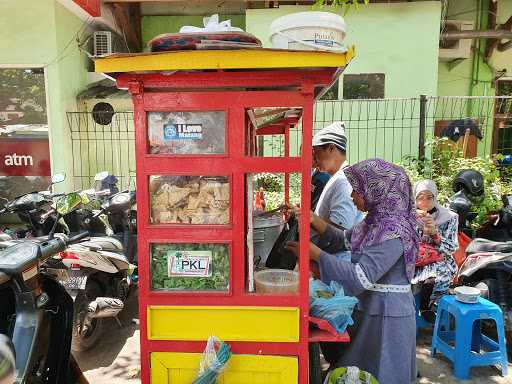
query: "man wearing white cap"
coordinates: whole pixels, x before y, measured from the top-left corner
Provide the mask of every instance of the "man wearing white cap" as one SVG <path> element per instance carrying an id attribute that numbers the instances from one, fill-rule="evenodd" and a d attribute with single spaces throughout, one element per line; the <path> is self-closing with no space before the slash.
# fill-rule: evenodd
<path id="1" fill-rule="evenodd" d="M 316 216 L 331 224 L 344 229 L 350 229 L 358 222 L 362 219 L 362 214 L 358 211 L 351 198 L 352 188 L 345 175 L 342 169 L 346 161 L 346 154 L 347 140 L 343 122 L 334 122 L 334 123 L 322 129 L 314 135 L 312 143 L 314 161 L 319 170 L 328 173 L 331 177 L 322 192 L 314 212 Z M 314 229 L 317 229 L 314 218 L 312 222 Z"/>

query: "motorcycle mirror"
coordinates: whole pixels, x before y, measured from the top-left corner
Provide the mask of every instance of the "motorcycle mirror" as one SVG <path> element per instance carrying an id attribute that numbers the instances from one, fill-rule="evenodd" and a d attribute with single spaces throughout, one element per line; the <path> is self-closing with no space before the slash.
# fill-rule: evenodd
<path id="1" fill-rule="evenodd" d="M 96 174 L 94 180 L 97 181 L 101 181 L 105 179 L 109 176 L 109 172 L 107 171 L 103 171 Z"/>
<path id="2" fill-rule="evenodd" d="M 62 216 L 66 215 L 79 207 L 82 202 L 82 199 L 79 193 L 74 192 L 66 195 L 58 199 L 56 203 L 56 211 Z"/>
<path id="3" fill-rule="evenodd" d="M 15 377 L 15 354 L 14 347 L 11 341 L 6 335 L 0 334 L 0 384 L 10 384 L 14 383 Z"/>

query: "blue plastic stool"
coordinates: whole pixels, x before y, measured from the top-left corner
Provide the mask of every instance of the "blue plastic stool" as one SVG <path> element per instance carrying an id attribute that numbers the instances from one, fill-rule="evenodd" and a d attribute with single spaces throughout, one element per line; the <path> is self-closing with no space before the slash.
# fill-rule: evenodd
<path id="1" fill-rule="evenodd" d="M 501 366 L 501 376 L 507 376 L 507 358 L 502 310 L 497 305 L 481 297 L 476 304 L 467 304 L 457 301 L 454 296 L 444 296 L 439 302 L 433 335 L 431 355 L 434 356 L 437 350 L 454 363 L 454 376 L 458 379 L 469 379 L 470 367 L 475 366 L 484 366 L 497 364 Z M 481 333 L 481 320 L 494 320 L 497 328 L 498 343 Z M 455 328 L 450 329 L 454 322 L 450 322 L 449 314 L 453 315 Z M 482 346 L 490 352 L 481 351 Z M 448 344 L 453 342 L 453 346 Z"/>

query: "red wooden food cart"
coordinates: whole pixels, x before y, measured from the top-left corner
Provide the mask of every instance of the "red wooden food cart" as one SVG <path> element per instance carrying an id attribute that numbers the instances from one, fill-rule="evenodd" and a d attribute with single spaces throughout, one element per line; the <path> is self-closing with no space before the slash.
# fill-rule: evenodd
<path id="1" fill-rule="evenodd" d="M 136 135 L 139 274 L 139 306 L 141 318 L 142 383 L 191 383 L 197 372 L 202 351 L 209 336 L 216 336 L 230 345 L 233 355 L 218 382 L 237 384 L 252 383 L 279 384 L 308 382 L 308 342 L 349 340 L 346 335 L 338 335 L 324 322 L 309 318 L 308 208 L 301 216 L 298 290 L 273 295 L 258 288 L 254 280 L 254 270 L 260 268 L 254 261 L 253 210 L 254 174 L 275 173 L 284 176 L 286 200 L 289 194 L 291 173 L 301 180 L 301 207 L 310 207 L 311 146 L 314 101 L 334 83 L 354 54 L 350 49 L 346 54 L 255 49 L 247 50 L 186 51 L 112 56 L 96 60 L 96 71 L 107 73 L 116 78 L 118 87 L 129 90 L 133 98 Z M 267 151 L 264 144 L 276 138 L 280 145 L 277 151 Z M 311 329 L 311 322 L 320 325 Z"/>

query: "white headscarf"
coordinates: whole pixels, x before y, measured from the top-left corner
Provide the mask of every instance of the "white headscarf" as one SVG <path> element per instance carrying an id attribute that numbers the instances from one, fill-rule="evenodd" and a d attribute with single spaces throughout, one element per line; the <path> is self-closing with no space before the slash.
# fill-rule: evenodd
<path id="1" fill-rule="evenodd" d="M 434 203 L 435 211 L 432 215 L 435 221 L 436 225 L 441 225 L 447 222 L 458 215 L 448 209 L 441 206 L 438 201 L 438 190 L 436 185 L 433 180 L 426 179 L 421 181 L 417 182 L 414 189 L 416 199 L 420 193 L 428 191 L 433 195 L 434 199 Z"/>

